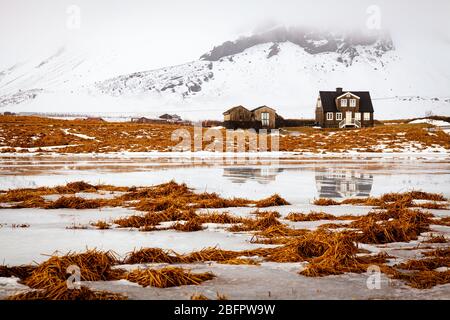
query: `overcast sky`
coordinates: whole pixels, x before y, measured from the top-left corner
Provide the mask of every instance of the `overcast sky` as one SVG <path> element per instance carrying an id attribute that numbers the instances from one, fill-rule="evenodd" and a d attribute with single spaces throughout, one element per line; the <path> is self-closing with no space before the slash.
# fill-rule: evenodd
<path id="1" fill-rule="evenodd" d="M 373 9 L 379 10 L 380 23 L 382 28 L 390 30 L 397 45 L 409 46 L 412 48 L 422 41 L 436 41 L 450 46 L 450 0 L 388 0 L 384 1 L 370 0 L 343 0 L 339 1 L 317 0 L 312 1 L 290 0 L 219 0 L 76 0 L 0 0 L 0 65 L 6 65 L 16 63 L 42 51 L 52 52 L 62 45 L 87 48 L 94 50 L 111 48 L 128 53 L 127 57 L 134 54 L 144 54 L 151 61 L 149 65 L 154 68 L 177 64 L 197 59 L 200 55 L 227 40 L 275 25 L 309 25 L 325 27 L 346 26 L 350 25 L 360 29 L 365 28 L 367 20 L 377 14 Z M 77 19 L 77 8 L 80 8 L 80 19 Z"/>

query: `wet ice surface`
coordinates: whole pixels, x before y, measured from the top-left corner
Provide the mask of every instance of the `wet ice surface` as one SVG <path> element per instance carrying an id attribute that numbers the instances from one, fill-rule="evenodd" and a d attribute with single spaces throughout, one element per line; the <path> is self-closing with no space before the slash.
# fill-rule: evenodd
<path id="1" fill-rule="evenodd" d="M 152 185 L 169 181 L 185 182 L 199 191 L 216 192 L 225 197 L 243 197 L 258 199 L 278 193 L 290 202 L 289 206 L 260 209 L 278 211 L 283 217 L 292 212 L 322 211 L 336 215 L 365 215 L 372 207 L 354 206 L 337 206 L 321 207 L 310 204 L 314 198 L 329 197 L 338 199 L 355 196 L 376 196 L 389 192 L 399 192 L 415 189 L 441 193 L 450 198 L 450 159 L 446 156 L 410 157 L 332 158 L 289 157 L 274 163 L 272 158 L 236 164 L 224 163 L 215 159 L 187 159 L 160 158 L 116 159 L 85 157 L 24 157 L 0 158 L 0 189 L 61 185 L 69 182 L 83 180 L 90 183 L 132 186 Z M 87 247 L 113 251 L 122 256 L 136 248 L 147 247 L 158 247 L 184 253 L 210 246 L 231 250 L 253 249 L 264 245 L 250 243 L 251 233 L 232 233 L 225 231 L 226 225 L 206 224 L 207 230 L 195 232 L 178 232 L 173 230 L 146 232 L 127 229 L 96 230 L 89 223 L 101 220 L 109 222 L 116 218 L 138 213 L 130 209 L 120 208 L 103 208 L 82 210 L 0 209 L 0 264 L 17 265 L 44 261 L 54 252 L 84 251 Z M 324 299 L 359 299 L 450 298 L 450 285 L 438 286 L 429 290 L 415 290 L 396 282 L 383 281 L 381 290 L 369 290 L 366 285 L 367 275 L 348 274 L 321 278 L 309 278 L 296 274 L 302 267 L 302 263 L 282 264 L 264 263 L 260 266 L 233 266 L 213 263 L 188 265 L 195 271 L 211 270 L 217 277 L 200 285 L 161 289 L 143 287 L 124 281 L 91 283 L 95 288 L 127 293 L 130 298 L 158 299 L 187 299 L 194 293 L 202 293 L 213 299 L 217 292 L 238 299 Z M 420 240 L 409 243 L 396 243 L 383 246 L 363 246 L 373 252 L 387 251 L 402 259 L 417 258 L 421 250 L 405 250 L 421 245 Z M 22 287 L 13 279 L 0 278 L 0 296 L 5 296 Z M 345 225 L 345 221 L 284 222 L 294 227 L 312 229 L 323 223 L 340 223 Z M 248 216 L 256 208 L 227 208 L 216 210 L 230 212 L 235 215 Z M 86 198 L 110 198 L 110 193 L 98 194 L 81 193 L 76 195 Z M 450 227 L 432 226 L 432 231 L 450 236 Z M 436 216 L 448 216 L 449 210 L 432 210 Z M 65 229 L 74 225 L 86 225 L 88 229 Z M 29 228 L 12 228 L 12 224 L 29 224 Z M 48 198 L 54 200 L 58 195 L 53 195 Z M 216 211 L 208 208 L 200 211 Z"/>
<path id="2" fill-rule="evenodd" d="M 367 289 L 367 282 L 368 276 L 364 274 L 348 274 L 315 278 L 301 276 L 297 273 L 302 269 L 302 263 L 264 263 L 260 266 L 245 266 L 223 265 L 212 262 L 210 266 L 202 264 L 180 265 L 189 268 L 194 272 L 201 272 L 212 271 L 217 277 L 198 286 L 184 286 L 160 289 L 152 287 L 145 288 L 125 280 L 105 282 L 88 283 L 91 288 L 111 291 L 127 294 L 130 299 L 189 299 L 192 294 L 200 293 L 212 299 L 216 299 L 216 293 L 224 294 L 229 299 L 361 299 L 449 299 L 450 285 L 437 286 L 428 290 L 411 289 L 399 281 L 391 280 L 381 274 L 380 289 Z"/>
<path id="3" fill-rule="evenodd" d="M 118 158 L 62 156 L 54 157 L 0 157 L 0 189 L 25 187 L 52 186 L 80 180 L 96 184 L 100 183 L 131 186 L 152 185 L 174 179 L 178 182 L 184 182 L 200 191 L 217 192 L 224 196 L 263 197 L 278 193 L 292 203 L 309 203 L 312 198 L 323 197 L 376 196 L 387 192 L 408 190 L 413 188 L 450 195 L 450 159 L 448 155 L 422 156 L 386 156 L 331 158 L 316 158 L 292 155 L 278 160 L 270 158 L 240 159 L 235 160 L 211 158 Z"/>

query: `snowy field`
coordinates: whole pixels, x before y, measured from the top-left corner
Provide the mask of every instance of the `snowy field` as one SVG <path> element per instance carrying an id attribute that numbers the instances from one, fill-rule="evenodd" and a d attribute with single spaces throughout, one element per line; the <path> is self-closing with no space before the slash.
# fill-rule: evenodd
<path id="1" fill-rule="evenodd" d="M 69 182 L 82 180 L 95 184 L 103 183 L 119 186 L 145 186 L 166 182 L 173 179 L 178 182 L 184 182 L 199 192 L 215 192 L 225 197 L 246 197 L 252 199 L 259 199 L 278 193 L 292 205 L 262 209 L 270 211 L 278 211 L 283 218 L 290 212 L 322 211 L 336 215 L 365 215 L 372 207 L 346 205 L 321 207 L 311 204 L 315 198 L 342 198 L 377 196 L 389 192 L 402 192 L 415 189 L 439 193 L 450 198 L 450 159 L 446 155 L 427 156 L 384 156 L 332 158 L 303 157 L 290 155 L 276 162 L 270 157 L 234 164 L 224 163 L 219 159 L 203 158 L 139 157 L 133 158 L 83 157 L 0 157 L 0 189 L 63 185 Z M 245 232 L 229 232 L 225 230 L 228 225 L 208 224 L 205 230 L 193 232 L 182 232 L 171 230 L 144 232 L 127 229 L 98 230 L 92 227 L 85 229 L 66 229 L 71 226 L 86 225 L 99 220 L 111 221 L 116 218 L 140 213 L 131 209 L 120 207 L 82 210 L 64 209 L 49 210 L 39 209 L 0 209 L 0 259 L 2 264 L 18 265 L 44 261 L 54 252 L 64 254 L 70 251 L 81 252 L 88 248 L 115 251 L 121 258 L 128 252 L 145 247 L 156 247 L 185 253 L 213 246 L 229 250 L 243 250 L 271 246 L 249 242 L 252 235 Z M 305 263 L 285 263 L 263 262 L 259 266 L 245 265 L 224 265 L 213 262 L 181 265 L 195 271 L 212 271 L 217 277 L 198 286 L 185 286 L 161 289 L 149 287 L 145 288 L 125 280 L 88 283 L 93 288 L 126 293 L 130 299 L 188 299 L 193 293 L 201 293 L 214 299 L 216 291 L 232 299 L 435 299 L 450 298 L 450 284 L 442 285 L 425 290 L 413 289 L 396 280 L 390 280 L 383 275 L 381 289 L 369 290 L 366 285 L 368 274 L 348 274 L 315 278 L 298 275 Z M 420 251 L 409 249 L 422 245 L 420 239 L 409 243 L 392 243 L 385 245 L 364 245 L 364 248 L 374 253 L 384 251 L 396 257 L 395 262 L 417 257 Z M 13 278 L 0 278 L 0 299 L 24 287 Z M 293 228 L 315 229 L 322 223 L 345 223 L 345 221 L 314 221 L 310 222 L 287 222 Z M 252 208 L 227 208 L 217 210 L 229 212 L 237 216 L 251 216 Z M 432 232 L 450 237 L 450 227 L 432 225 Z M 431 210 L 437 216 L 449 216 L 449 210 Z M 27 228 L 12 228 L 14 224 L 29 224 Z M 80 197 L 96 196 L 78 193 Z M 108 193 L 96 197 L 109 197 Z M 208 208 L 199 211 L 214 211 Z M 434 244 L 438 247 L 446 244 Z"/>

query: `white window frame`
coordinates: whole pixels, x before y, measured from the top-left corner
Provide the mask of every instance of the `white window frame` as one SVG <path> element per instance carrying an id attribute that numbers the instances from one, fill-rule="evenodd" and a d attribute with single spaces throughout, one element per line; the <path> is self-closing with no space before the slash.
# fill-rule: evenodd
<path id="1" fill-rule="evenodd" d="M 347 99 L 341 99 L 340 102 L 340 106 L 343 107 L 347 107 L 348 103 L 347 104 Z"/>
<path id="2" fill-rule="evenodd" d="M 333 119 L 333 112 L 327 112 L 326 114 L 326 118 L 328 121 L 332 121 Z"/>
<path id="3" fill-rule="evenodd" d="M 361 119 L 361 113 L 360 112 L 356 112 L 355 115 L 355 120 L 356 120 L 360 121 Z"/>
<path id="4" fill-rule="evenodd" d="M 349 106 L 352 107 L 356 107 L 356 99 L 352 98 L 354 99 L 350 99 Z"/>
<path id="5" fill-rule="evenodd" d="M 368 112 L 364 112 L 364 120 L 366 121 L 370 120 L 370 113 Z"/>
<path id="6" fill-rule="evenodd" d="M 336 115 L 336 120 L 342 120 L 342 116 L 343 116 L 341 112 L 337 112 Z"/>
<path id="7" fill-rule="evenodd" d="M 269 126 L 270 122 L 270 117 L 269 112 L 262 112 L 261 114 L 261 118 L 262 126 Z"/>

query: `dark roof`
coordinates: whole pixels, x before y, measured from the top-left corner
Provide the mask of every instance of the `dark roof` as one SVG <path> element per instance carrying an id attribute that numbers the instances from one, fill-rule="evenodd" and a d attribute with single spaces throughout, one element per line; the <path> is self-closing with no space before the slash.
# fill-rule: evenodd
<path id="1" fill-rule="evenodd" d="M 229 109 L 224 112 L 223 111 L 223 115 L 230 113 L 231 111 L 237 108 L 242 108 L 249 112 L 250 112 L 248 109 L 242 106 L 237 106 L 233 107 Z"/>
<path id="2" fill-rule="evenodd" d="M 255 108 L 249 111 L 253 112 L 261 108 L 268 108 L 275 111 L 276 110 L 272 108 L 267 106 L 262 106 Z"/>
<path id="3" fill-rule="evenodd" d="M 360 112 L 374 112 L 374 111 L 369 91 L 350 91 L 345 91 L 340 92 L 334 91 L 319 91 L 320 97 L 324 112 L 338 112 L 336 105 L 335 99 L 340 96 L 348 92 L 360 97 Z"/>

